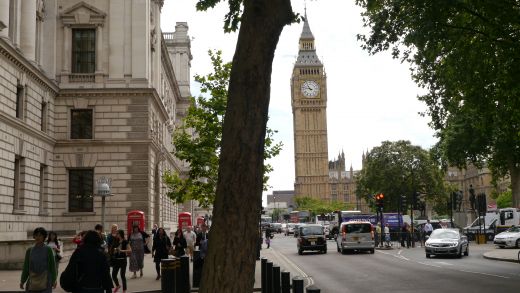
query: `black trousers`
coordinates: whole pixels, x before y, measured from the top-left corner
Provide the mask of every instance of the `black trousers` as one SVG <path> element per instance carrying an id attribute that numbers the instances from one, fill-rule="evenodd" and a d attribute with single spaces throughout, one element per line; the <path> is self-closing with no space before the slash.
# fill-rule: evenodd
<path id="1" fill-rule="evenodd" d="M 120 270 L 121 282 L 122 280 L 123 290 L 126 291 L 127 289 L 127 283 L 125 274 L 126 274 L 127 263 L 127 259 L 125 258 L 123 259 L 114 259 L 113 261 L 112 280 L 113 280 L 115 285 L 119 287 L 119 282 L 117 276 L 117 275 Z"/>

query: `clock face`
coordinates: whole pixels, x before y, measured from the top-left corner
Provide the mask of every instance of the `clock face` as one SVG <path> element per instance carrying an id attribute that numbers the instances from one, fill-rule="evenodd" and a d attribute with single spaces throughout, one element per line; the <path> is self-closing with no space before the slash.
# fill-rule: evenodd
<path id="1" fill-rule="evenodd" d="M 304 96 L 307 97 L 315 97 L 318 95 L 319 89 L 319 84 L 314 81 L 306 81 L 302 84 L 301 89 L 301 90 Z"/>

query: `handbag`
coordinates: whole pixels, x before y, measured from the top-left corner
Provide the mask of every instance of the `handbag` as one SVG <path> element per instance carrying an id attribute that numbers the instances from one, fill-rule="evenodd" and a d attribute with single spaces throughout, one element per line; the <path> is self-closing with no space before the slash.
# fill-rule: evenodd
<path id="1" fill-rule="evenodd" d="M 29 270 L 29 279 L 28 290 L 31 291 L 41 291 L 47 289 L 48 285 L 48 275 L 47 277 L 48 271 L 46 270 L 44 271 L 39 273 L 33 272 Z M 31 259 L 32 251 L 33 251 L 31 247 L 31 253 L 29 257 L 29 268 L 31 268 Z M 49 253 L 47 253 L 47 257 L 49 257 Z M 51 248 L 47 247 L 48 251 Z"/>
<path id="2" fill-rule="evenodd" d="M 47 270 L 44 271 L 39 273 L 37 273 L 29 271 L 29 291 L 41 291 L 46 289 L 48 284 Z"/>
<path id="3" fill-rule="evenodd" d="M 67 292 L 73 292 L 77 291 L 79 286 L 78 275 L 78 268 L 77 261 L 71 258 L 67 266 L 60 276 L 60 285 L 63 290 Z"/>

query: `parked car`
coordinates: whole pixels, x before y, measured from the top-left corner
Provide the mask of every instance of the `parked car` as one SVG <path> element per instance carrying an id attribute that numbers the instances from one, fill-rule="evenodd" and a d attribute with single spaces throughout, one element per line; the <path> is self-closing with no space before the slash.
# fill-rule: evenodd
<path id="1" fill-rule="evenodd" d="M 453 228 L 446 228 L 444 229 L 437 229 L 433 231 L 429 237 L 427 235 L 427 239 L 425 243 L 425 253 L 427 258 L 430 258 L 431 255 L 437 256 L 438 255 L 453 255 L 461 258 L 463 253 L 467 257 L 469 254 L 469 245 L 467 237 L 460 232 L 459 229 Z"/>
<path id="2" fill-rule="evenodd" d="M 293 234 L 294 234 L 294 232 L 295 224 L 293 223 L 287 223 L 286 229 L 285 232 L 285 236 L 287 236 Z"/>
<path id="3" fill-rule="evenodd" d="M 373 254 L 375 248 L 374 229 L 371 223 L 367 221 L 350 221 L 341 223 L 339 230 L 339 234 L 336 239 L 337 247 L 337 251 L 343 254 L 347 252 L 347 251 L 360 250 L 368 251 Z"/>
<path id="4" fill-rule="evenodd" d="M 308 224 L 304 225 L 300 225 L 298 229 L 297 238 L 297 244 L 298 254 L 302 255 L 304 251 L 309 250 L 315 251 L 319 251 L 323 253 L 327 253 L 327 245 L 323 226 L 319 224 Z"/>
<path id="5" fill-rule="evenodd" d="M 270 228 L 273 232 L 277 233 L 281 233 L 282 231 L 282 224 L 280 223 L 271 223 Z"/>
<path id="6" fill-rule="evenodd" d="M 520 226 L 512 226 L 512 227 L 503 232 L 499 233 L 500 234 L 495 235 L 493 242 L 496 245 L 501 248 L 509 247 L 513 247 L 520 248 Z"/>

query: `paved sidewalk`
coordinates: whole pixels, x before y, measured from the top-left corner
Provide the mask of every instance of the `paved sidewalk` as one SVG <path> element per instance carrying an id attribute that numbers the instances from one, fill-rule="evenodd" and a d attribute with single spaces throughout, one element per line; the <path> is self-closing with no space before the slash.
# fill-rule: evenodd
<path id="1" fill-rule="evenodd" d="M 503 248 L 505 249 L 496 248 L 495 249 L 488 251 L 483 254 L 484 258 L 494 260 L 502 261 L 515 262 L 519 262 L 519 258 L 518 260 L 520 249 L 511 249 Z"/>
<path id="2" fill-rule="evenodd" d="M 150 254 L 145 255 L 144 268 L 143 273 L 145 275 L 141 278 L 131 279 L 132 275 L 128 270 L 126 274 L 127 280 L 128 292 L 148 292 L 153 291 L 160 292 L 161 286 L 161 280 L 155 280 L 157 275 L 155 269 L 155 264 Z M 4 293 L 9 292 L 23 292 L 19 288 L 21 270 L 0 270 L 0 292 Z M 275 250 L 263 248 L 261 251 L 261 257 L 265 257 L 277 264 L 280 265 L 282 271 L 285 270 L 291 272 L 291 278 L 298 276 L 306 277 L 290 262 L 283 259 Z M 255 271 L 255 280 L 254 291 L 260 291 L 261 285 L 261 262 L 257 260 Z M 68 263 L 69 256 L 66 255 L 59 264 L 59 268 L 58 281 L 60 273 L 64 270 Z M 65 292 L 59 285 L 59 280 L 58 283 L 58 287 L 52 291 L 60 293 Z M 192 264 L 190 261 L 190 283 L 192 276 Z M 309 280 L 307 280 L 308 285 Z"/>

